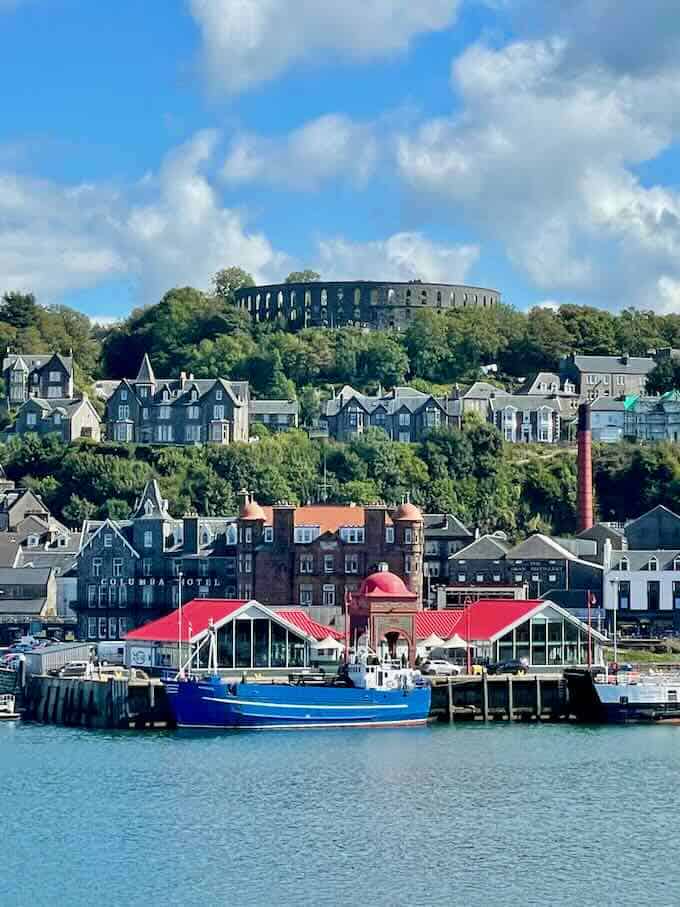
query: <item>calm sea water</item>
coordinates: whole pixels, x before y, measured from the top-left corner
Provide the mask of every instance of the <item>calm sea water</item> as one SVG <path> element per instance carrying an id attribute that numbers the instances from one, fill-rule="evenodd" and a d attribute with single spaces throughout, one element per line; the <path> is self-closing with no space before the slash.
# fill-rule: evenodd
<path id="1" fill-rule="evenodd" d="M 153 902 L 159 905 L 392 905 L 618 905 L 680 905 L 677 855 L 680 849 L 680 727 L 640 728 L 503 725 L 459 725 L 415 729 L 207 734 L 188 732 L 142 734 L 90 732 L 64 728 L 0 724 L 0 804 L 3 826 L 0 851 L 0 905 L 104 907 Z"/>

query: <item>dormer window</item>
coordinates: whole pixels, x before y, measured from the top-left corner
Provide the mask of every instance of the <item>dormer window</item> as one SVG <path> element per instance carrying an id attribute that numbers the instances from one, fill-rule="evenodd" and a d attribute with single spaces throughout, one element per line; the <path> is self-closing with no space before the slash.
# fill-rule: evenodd
<path id="1" fill-rule="evenodd" d="M 648 562 L 648 570 L 653 571 L 658 571 L 658 560 L 656 556 L 652 556 Z"/>
<path id="2" fill-rule="evenodd" d="M 162 397 L 163 401 L 168 401 L 170 398 L 169 391 L 166 389 L 163 390 Z"/>
<path id="3" fill-rule="evenodd" d="M 196 388 L 192 389 L 190 397 L 191 401 L 196 401 L 198 398 L 198 394 Z"/>
<path id="4" fill-rule="evenodd" d="M 39 537 L 35 535 L 29 535 L 27 541 L 27 547 L 37 547 L 39 544 Z"/>
<path id="5" fill-rule="evenodd" d="M 148 396 L 149 388 L 146 386 L 140 386 L 139 389 L 139 396 L 142 398 L 147 398 Z"/>
<path id="6" fill-rule="evenodd" d="M 619 563 L 619 570 L 624 571 L 628 571 L 629 569 L 629 559 L 626 557 L 622 557 Z"/>
<path id="7" fill-rule="evenodd" d="M 208 529 L 204 528 L 201 534 L 201 545 L 206 546 L 210 544 L 211 540 L 211 535 Z"/>
<path id="8" fill-rule="evenodd" d="M 673 570 L 676 571 L 680 571 L 680 557 L 676 556 L 673 561 Z"/>

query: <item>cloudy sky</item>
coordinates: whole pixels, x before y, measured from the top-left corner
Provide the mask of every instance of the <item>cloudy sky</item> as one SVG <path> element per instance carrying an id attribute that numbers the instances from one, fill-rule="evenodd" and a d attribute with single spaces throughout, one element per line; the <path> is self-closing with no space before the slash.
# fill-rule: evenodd
<path id="1" fill-rule="evenodd" d="M 219 267 L 239 263 L 262 281 L 278 281 L 293 268 L 314 266 L 326 277 L 466 281 L 501 289 L 506 300 L 522 308 L 548 301 L 680 311 L 680 22 L 677 0 L 316 0 L 119 0 L 108 4 L 79 0 L 0 0 L 0 289 L 33 290 L 42 302 L 65 302 L 98 317 L 120 316 L 139 304 L 154 302 L 173 284 L 206 287 Z"/>

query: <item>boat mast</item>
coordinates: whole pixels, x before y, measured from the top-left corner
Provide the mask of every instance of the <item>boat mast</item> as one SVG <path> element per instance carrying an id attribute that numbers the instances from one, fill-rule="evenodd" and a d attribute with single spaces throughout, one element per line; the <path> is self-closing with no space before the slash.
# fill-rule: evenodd
<path id="1" fill-rule="evenodd" d="M 182 603 L 183 581 L 183 574 L 181 569 L 178 574 L 178 597 L 179 601 L 178 614 L 178 673 L 181 673 L 182 669 L 182 654 L 181 650 L 182 640 Z"/>

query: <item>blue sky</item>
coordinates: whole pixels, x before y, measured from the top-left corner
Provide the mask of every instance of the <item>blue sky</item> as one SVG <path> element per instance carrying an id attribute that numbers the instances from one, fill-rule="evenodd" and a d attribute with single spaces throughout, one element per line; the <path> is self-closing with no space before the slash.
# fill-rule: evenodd
<path id="1" fill-rule="evenodd" d="M 217 268 L 240 263 L 262 281 L 281 279 L 292 268 L 314 266 L 326 277 L 466 281 L 500 289 L 518 307 L 573 301 L 618 309 L 631 305 L 663 311 L 680 311 L 680 213 L 678 137 L 680 130 L 680 20 L 673 0 L 574 0 L 351 0 L 178 0 L 102 3 L 73 0 L 0 0 L 0 289 L 33 290 L 43 303 L 65 302 L 101 319 L 120 317 L 135 306 L 155 302 L 172 285 L 208 286 Z"/>

